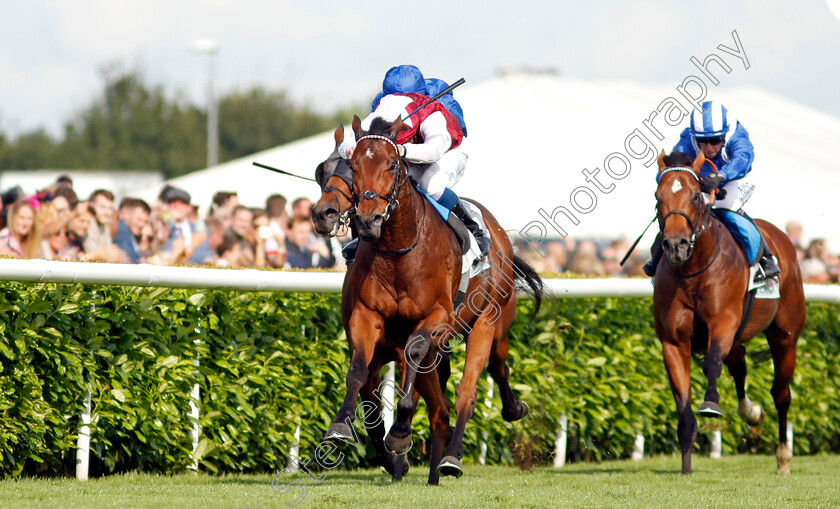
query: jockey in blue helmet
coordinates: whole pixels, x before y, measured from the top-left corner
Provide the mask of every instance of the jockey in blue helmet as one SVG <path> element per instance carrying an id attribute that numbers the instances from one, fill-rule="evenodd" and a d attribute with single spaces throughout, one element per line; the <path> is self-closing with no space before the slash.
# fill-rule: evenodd
<path id="1" fill-rule="evenodd" d="M 398 141 L 401 156 L 410 163 L 409 175 L 415 179 L 422 190 L 459 218 L 476 239 L 481 258 L 487 254 L 491 246 L 490 238 L 473 218 L 460 199 L 451 189 L 463 175 L 468 157 L 462 148 L 465 129 L 460 107 L 450 93 L 420 111 L 414 116 L 405 120 L 410 129 L 417 132 L 416 140 Z M 383 89 L 372 102 L 372 111 L 362 122 L 362 128 L 367 130 L 373 118 L 379 117 L 393 122 L 400 115 L 404 120 L 419 107 L 416 101 L 421 98 L 425 101 L 448 86 L 440 80 L 425 80 L 420 70 L 414 65 L 399 65 L 388 70 L 383 81 Z M 350 137 L 339 146 L 339 154 L 348 159 L 356 142 Z M 355 240 L 343 250 L 349 258 L 355 249 Z M 447 105 L 454 103 L 460 115 L 453 113 Z M 428 90 L 426 85 L 432 85 L 434 92 Z"/>
<path id="2" fill-rule="evenodd" d="M 713 212 L 724 224 L 742 248 L 751 264 L 758 259 L 765 278 L 777 276 L 781 271 L 754 222 L 742 209 L 753 193 L 755 184 L 750 174 L 754 157 L 754 148 L 743 125 L 734 118 L 723 105 L 714 101 L 702 102 L 702 109 L 692 111 L 689 127 L 684 129 L 674 149 L 695 158 L 700 151 L 719 169 L 716 173 L 707 162 L 700 171 L 701 187 L 706 194 L 717 188 L 723 191 L 713 205 Z M 662 254 L 661 239 L 659 235 L 651 250 L 653 258 L 644 265 L 644 272 L 652 278 Z"/>

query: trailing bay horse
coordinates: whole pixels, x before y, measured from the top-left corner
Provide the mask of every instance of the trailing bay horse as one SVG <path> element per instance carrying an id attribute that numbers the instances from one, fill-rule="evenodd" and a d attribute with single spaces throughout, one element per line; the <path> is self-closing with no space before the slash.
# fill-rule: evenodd
<path id="1" fill-rule="evenodd" d="M 403 377 L 403 389 L 409 392 L 424 389 L 443 399 L 440 408 L 448 408 L 439 379 L 429 375 L 443 357 L 440 353 L 450 351 L 459 333 L 467 336 L 466 358 L 463 376 L 456 393 L 457 424 L 451 431 L 441 412 L 441 423 L 432 422 L 432 465 L 443 475 L 461 476 L 462 442 L 466 424 L 474 410 L 476 399 L 476 382 L 485 366 L 500 388 L 503 418 L 509 421 L 521 420 L 528 412 L 528 406 L 517 399 L 508 382 L 508 333 L 516 311 L 516 283 L 524 283 L 535 296 L 538 311 L 543 291 L 542 282 L 532 268 L 514 255 L 510 241 L 493 216 L 479 205 L 494 245 L 490 253 L 491 269 L 470 281 L 463 304 L 455 310 L 454 301 L 461 277 L 462 250 L 455 236 L 433 207 L 410 182 L 406 163 L 399 157 L 396 143 L 397 135 L 404 127 L 400 118 L 391 123 L 375 118 L 368 133 L 362 133 L 360 118 L 354 117 L 353 128 L 357 141 L 351 160 L 356 211 L 355 220 L 361 240 L 354 263 L 349 267 L 343 289 L 342 314 L 352 353 L 345 399 L 327 435 L 342 436 L 359 392 L 368 376 L 372 355 L 380 344 L 391 342 L 404 350 L 406 371 Z M 411 447 L 411 421 L 417 398 L 400 398 L 395 422 L 386 439 L 386 447 L 398 454 L 405 454 Z M 443 445 L 447 454 L 437 463 Z"/>
<path id="2" fill-rule="evenodd" d="M 338 149 L 344 138 L 344 126 L 340 125 L 334 132 L 335 148 L 328 158 L 316 168 L 315 179 L 323 191 L 321 196 L 311 209 L 311 215 L 316 233 L 320 235 L 329 236 L 337 234 L 340 228 L 349 224 L 353 208 L 352 170 L 348 161 L 340 157 Z"/>
<path id="3" fill-rule="evenodd" d="M 791 398 L 789 386 L 796 363 L 796 344 L 804 324 L 806 310 L 801 276 L 794 247 L 787 235 L 766 221 L 755 221 L 771 250 L 778 257 L 781 270 L 779 299 L 756 299 L 749 320 L 740 327 L 748 300 L 749 262 L 737 243 L 711 211 L 700 189 L 699 175 L 705 159 L 701 151 L 693 161 L 685 154 L 675 153 L 668 157 L 662 152 L 659 157 L 660 179 L 656 193 L 658 218 L 665 256 L 660 262 L 655 275 L 653 311 L 656 331 L 662 345 L 664 360 L 679 416 L 678 435 L 682 453 L 682 473 L 691 473 L 691 450 L 697 434 L 697 422 L 691 408 L 690 358 L 692 353 L 706 353 L 701 367 L 708 380 L 705 401 L 697 411 L 702 416 L 721 416 L 717 381 L 725 363 L 734 380 L 739 403 L 737 412 L 749 425 L 758 425 L 764 418 L 763 410 L 745 395 L 746 364 L 744 343 L 762 331 L 766 334 L 774 364 L 774 380 L 771 390 L 778 416 L 779 445 L 776 451 L 777 473 L 788 474 L 792 452 L 787 440 L 787 415 Z"/>

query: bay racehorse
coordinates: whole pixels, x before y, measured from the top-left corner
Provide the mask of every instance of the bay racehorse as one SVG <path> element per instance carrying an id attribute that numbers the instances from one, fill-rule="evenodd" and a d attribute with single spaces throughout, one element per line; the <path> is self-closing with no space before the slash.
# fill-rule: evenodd
<path id="1" fill-rule="evenodd" d="M 311 215 L 316 233 L 320 235 L 336 235 L 341 228 L 349 225 L 353 207 L 352 170 L 347 160 L 340 157 L 338 149 L 344 138 L 344 126 L 340 124 L 334 133 L 335 146 L 334 150 L 324 162 L 318 165 L 314 178 L 321 188 L 323 194 L 311 208 Z"/>
<path id="2" fill-rule="evenodd" d="M 354 207 L 352 172 L 348 161 L 340 157 L 337 150 L 344 137 L 344 127 L 340 124 L 334 133 L 335 149 L 326 160 L 317 166 L 315 179 L 322 189 L 322 195 L 312 207 L 311 214 L 315 230 L 320 235 L 330 236 L 338 233 L 342 227 L 349 226 L 355 230 L 350 220 Z M 393 342 L 384 341 L 375 346 L 373 356 L 370 362 L 366 381 L 360 390 L 361 404 L 363 423 L 376 453 L 377 463 L 388 471 L 394 480 L 401 480 L 410 467 L 406 458 L 388 451 L 384 446 L 385 428 L 381 417 L 383 388 L 380 370 L 386 363 L 394 361 L 403 377 L 406 373 L 403 349 L 395 346 Z M 448 429 L 449 406 L 445 399 L 441 399 L 424 379 L 424 383 L 418 383 L 418 391 L 410 396 L 416 398 L 418 392 L 424 394 L 430 422 L 436 428 Z M 448 355 L 435 369 L 440 386 L 445 388 L 450 372 Z M 428 484 L 437 484 L 439 477 L 436 467 L 440 460 L 443 444 L 439 445 L 437 458 L 432 455 Z M 327 437 L 347 439 L 346 435 L 331 435 Z M 355 345 L 350 341 L 351 357 Z M 344 428 L 342 434 L 352 430 Z M 440 432 L 441 437 L 446 433 Z"/>
<path id="3" fill-rule="evenodd" d="M 471 280 L 462 305 L 455 309 L 454 300 L 461 278 L 462 250 L 450 228 L 409 180 L 406 162 L 399 157 L 396 143 L 397 135 L 404 127 L 401 119 L 391 122 L 375 118 L 368 133 L 361 132 L 361 120 L 354 116 L 353 127 L 357 143 L 350 160 L 353 171 L 356 225 L 361 239 L 355 260 L 348 269 L 343 288 L 342 312 L 348 339 L 351 343 L 351 364 L 348 372 L 346 397 L 327 435 L 342 436 L 360 390 L 368 376 L 372 356 L 379 344 L 391 342 L 404 350 L 406 371 L 403 377 L 403 389 L 408 393 L 423 387 L 444 397 L 438 377 L 428 376 L 458 341 L 457 334 L 467 336 L 465 367 L 456 394 L 457 423 L 453 429 L 433 426 L 432 468 L 436 466 L 441 475 L 461 476 L 465 425 L 474 412 L 477 380 L 485 366 L 498 385 L 503 405 L 502 417 L 511 422 L 527 415 L 528 407 L 515 396 L 508 382 L 508 333 L 516 312 L 516 284 L 521 282 L 535 295 L 537 311 L 542 295 L 542 282 L 531 267 L 514 255 L 507 235 L 488 211 L 478 205 L 491 236 L 490 269 Z M 400 398 L 395 422 L 386 439 L 388 449 L 402 455 L 411 448 L 411 422 L 417 398 Z M 438 448 L 446 446 L 445 456 L 437 463 Z"/>
<path id="4" fill-rule="evenodd" d="M 692 353 L 706 353 L 701 366 L 708 381 L 704 401 L 697 412 L 704 416 L 721 416 L 717 381 L 725 363 L 734 380 L 738 399 L 738 413 L 749 425 L 758 425 L 764 417 L 763 409 L 751 402 L 745 392 L 746 363 L 744 343 L 761 332 L 765 333 L 774 363 L 774 379 L 771 390 L 778 416 L 779 445 L 776 451 L 778 473 L 787 475 L 792 454 L 787 438 L 787 415 L 791 399 L 789 384 L 794 373 L 797 341 L 805 321 L 805 305 L 801 275 L 794 246 L 785 233 L 763 220 L 755 221 L 771 250 L 780 259 L 780 297 L 776 299 L 756 299 L 750 315 L 747 296 L 750 266 L 742 249 L 715 216 L 700 189 L 699 176 L 705 158 L 701 151 L 693 161 L 685 154 L 675 153 L 668 157 L 662 152 L 659 157 L 659 181 L 656 193 L 658 219 L 665 255 L 655 273 L 653 311 L 656 331 L 662 345 L 664 360 L 679 416 L 678 435 L 682 453 L 682 473 L 691 473 L 691 450 L 697 434 L 697 422 L 691 408 L 690 363 Z M 742 316 L 749 314 L 749 320 L 742 325 Z"/>

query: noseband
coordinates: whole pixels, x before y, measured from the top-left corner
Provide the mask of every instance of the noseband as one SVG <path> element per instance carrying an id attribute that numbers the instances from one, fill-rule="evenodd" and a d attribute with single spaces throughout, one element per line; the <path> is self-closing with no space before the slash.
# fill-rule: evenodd
<path id="1" fill-rule="evenodd" d="M 402 181 L 400 178 L 404 170 L 396 143 L 389 138 L 378 135 L 367 135 L 357 139 L 357 143 L 366 139 L 375 139 L 385 141 L 391 145 L 397 154 L 397 158 L 393 166 L 396 171 L 396 174 L 388 196 L 385 196 L 373 190 L 365 190 L 356 197 L 354 189 L 354 206 L 358 209 L 359 204 L 367 200 L 372 200 L 378 204 L 378 198 L 385 200 L 386 204 L 385 211 L 383 215 L 383 222 L 387 221 L 393 211 L 399 204 L 397 197 L 403 185 L 408 179 L 407 171 Z"/>

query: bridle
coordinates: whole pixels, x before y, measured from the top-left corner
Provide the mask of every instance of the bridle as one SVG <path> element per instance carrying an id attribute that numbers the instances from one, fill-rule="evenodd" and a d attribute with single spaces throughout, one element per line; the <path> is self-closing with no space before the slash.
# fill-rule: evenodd
<path id="1" fill-rule="evenodd" d="M 660 232 L 662 232 L 668 218 L 672 215 L 680 215 L 686 219 L 692 232 L 689 242 L 688 254 L 687 259 L 690 259 L 693 254 L 695 245 L 698 237 L 706 230 L 706 225 L 711 214 L 711 207 L 707 204 L 703 203 L 702 208 L 698 213 L 699 218 L 696 218 L 696 222 L 685 212 L 679 209 L 673 209 L 664 215 L 660 221 Z M 715 252 L 708 264 L 698 271 L 688 274 L 676 273 L 683 277 L 692 277 L 701 273 L 710 267 L 717 257 L 720 249 L 720 242 L 718 238 Z M 683 167 L 674 167 L 665 170 L 660 175 L 660 177 L 670 172 L 683 172 L 688 173 L 694 178 L 696 182 L 700 183 L 700 178 L 694 171 L 689 168 Z M 660 203 L 657 198 L 657 205 Z"/>
<path id="2" fill-rule="evenodd" d="M 342 202 L 337 194 L 341 194 L 351 205 L 346 211 L 342 212 L 339 206 L 339 218 L 330 236 L 335 236 L 342 226 L 349 227 L 350 218 L 355 209 L 356 197 L 354 190 L 352 179 L 352 168 L 348 165 L 349 172 L 339 172 L 334 170 L 330 175 L 322 179 L 324 183 L 320 183 L 322 192 L 332 194 L 338 203 Z M 341 189 L 326 183 L 333 177 L 338 177 L 346 184 L 351 194 L 349 195 Z M 337 151 L 328 158 L 325 164 L 330 162 L 334 159 L 340 162 L 340 158 Z"/>
<path id="3" fill-rule="evenodd" d="M 356 195 L 355 188 L 351 186 L 354 196 L 353 204 L 355 209 L 363 202 L 370 199 L 379 205 L 378 197 L 384 200 L 386 204 L 383 216 L 383 223 L 388 221 L 393 211 L 399 204 L 398 196 L 403 186 L 409 180 L 407 168 L 402 162 L 397 145 L 394 141 L 387 137 L 379 135 L 366 135 L 361 137 L 357 140 L 357 144 L 363 140 L 368 139 L 382 140 L 388 143 L 394 150 L 397 155 L 397 159 L 391 168 L 395 173 L 394 179 L 389 194 L 385 196 L 371 189 L 366 190 Z M 426 207 L 423 205 L 423 214 L 417 234 L 417 237 L 412 245 L 406 248 L 392 250 L 380 248 L 374 244 L 374 248 L 383 253 L 392 254 L 403 254 L 413 249 L 418 244 L 420 237 L 420 230 L 425 219 L 426 211 Z"/>

